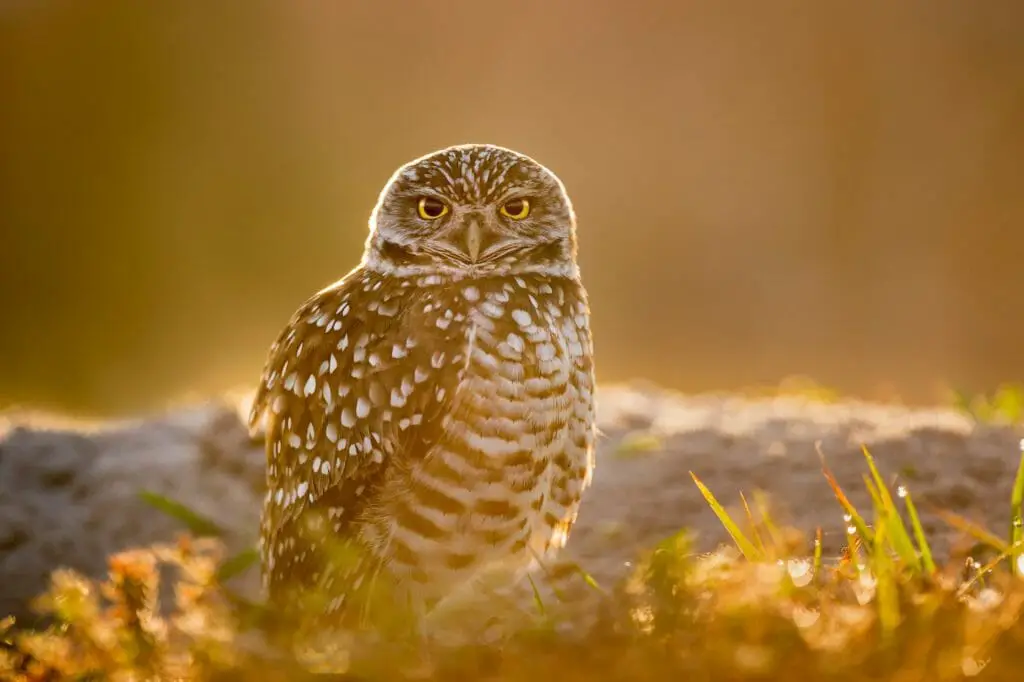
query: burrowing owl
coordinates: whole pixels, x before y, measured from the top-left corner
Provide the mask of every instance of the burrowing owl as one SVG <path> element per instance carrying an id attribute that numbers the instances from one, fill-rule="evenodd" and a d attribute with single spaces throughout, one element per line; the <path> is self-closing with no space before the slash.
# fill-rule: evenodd
<path id="1" fill-rule="evenodd" d="M 398 168 L 384 188 L 370 217 L 370 232 L 360 264 L 339 281 L 304 302 L 272 346 L 250 417 L 252 428 L 265 428 L 268 490 L 262 516 L 261 549 L 264 580 L 271 602 L 294 607 L 307 592 L 322 595 L 315 617 L 343 621 L 360 589 L 384 575 L 421 612 L 496 568 L 518 580 L 564 546 L 594 469 L 594 379 L 588 302 L 576 261 L 575 215 L 561 181 L 548 169 L 521 153 L 490 145 L 463 145 L 437 151 Z M 327 551 L 332 544 L 352 553 Z"/>

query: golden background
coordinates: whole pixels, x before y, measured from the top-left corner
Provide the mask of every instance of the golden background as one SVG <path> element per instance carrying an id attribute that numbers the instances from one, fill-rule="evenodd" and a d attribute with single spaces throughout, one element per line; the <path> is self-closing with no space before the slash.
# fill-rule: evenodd
<path id="1" fill-rule="evenodd" d="M 1024 2 L 724 2 L 556 0 L 525 2 L 454 1 L 138 2 L 7 0 L 0 2 L 0 401 L 98 413 L 132 411 L 256 381 L 269 344 L 299 302 L 355 265 L 378 191 L 396 165 L 453 143 L 488 141 L 528 153 L 560 174 L 574 199 L 580 221 L 581 263 L 592 298 L 599 376 L 604 382 L 641 376 L 685 390 L 732 389 L 803 373 L 846 392 L 930 400 L 943 382 L 981 390 L 1024 373 Z"/>

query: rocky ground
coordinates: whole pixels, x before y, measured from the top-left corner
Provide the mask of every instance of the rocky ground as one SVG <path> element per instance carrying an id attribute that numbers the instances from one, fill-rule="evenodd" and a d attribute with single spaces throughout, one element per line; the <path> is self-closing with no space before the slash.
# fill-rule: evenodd
<path id="1" fill-rule="evenodd" d="M 1004 535 L 1009 525 L 1009 501 L 1022 433 L 1012 428 L 977 424 L 967 416 L 943 409 L 926 410 L 857 402 L 822 403 L 799 397 L 753 399 L 730 395 L 685 396 L 649 386 L 611 386 L 600 391 L 598 470 L 568 547 L 600 581 L 608 582 L 624 572 L 635 553 L 685 526 L 698 532 L 698 548 L 707 550 L 729 539 L 691 481 L 689 471 L 697 473 L 724 504 L 735 505 L 740 491 L 764 490 L 771 495 L 782 521 L 809 532 L 820 524 L 825 532 L 826 551 L 835 552 L 844 544 L 846 523 L 822 475 L 816 443 L 855 504 L 869 507 L 861 476 L 867 470 L 859 447 L 868 445 L 886 477 L 900 479 L 912 492 L 940 555 L 948 553 L 960 536 L 929 510 L 939 508 L 965 515 Z M 140 490 L 150 490 L 180 501 L 216 521 L 228 531 L 227 541 L 235 550 L 254 542 L 262 494 L 263 456 L 261 445 L 248 439 L 235 402 L 221 400 L 143 420 L 86 427 L 45 425 L 35 418 L 7 414 L 0 426 L 0 614 L 26 615 L 28 600 L 46 587 L 48 572 L 65 565 L 95 576 L 103 575 L 106 556 L 119 549 L 172 539 L 181 524 L 139 500 Z"/>

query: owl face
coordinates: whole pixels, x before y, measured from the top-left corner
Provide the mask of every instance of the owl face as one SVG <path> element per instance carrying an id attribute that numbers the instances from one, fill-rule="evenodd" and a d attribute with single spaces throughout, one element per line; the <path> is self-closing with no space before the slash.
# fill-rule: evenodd
<path id="1" fill-rule="evenodd" d="M 370 232 L 363 264 L 372 270 L 399 275 L 438 273 L 460 276 L 485 276 L 534 272 L 571 276 L 576 274 L 575 216 L 561 181 L 549 170 L 525 155 L 493 145 L 461 145 L 431 153 L 399 168 L 382 191 L 370 221 Z"/>

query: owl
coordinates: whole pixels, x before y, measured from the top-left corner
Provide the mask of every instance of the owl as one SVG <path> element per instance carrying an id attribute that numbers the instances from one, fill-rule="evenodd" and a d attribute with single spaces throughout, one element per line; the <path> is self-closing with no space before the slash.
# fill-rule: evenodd
<path id="1" fill-rule="evenodd" d="M 493 145 L 461 145 L 430 153 L 397 169 L 383 189 L 372 212 L 362 260 L 350 273 L 302 303 L 271 347 L 252 408 L 249 427 L 265 434 L 267 491 L 261 518 L 261 559 L 264 584 L 270 604 L 301 613 L 307 623 L 365 625 L 370 612 L 368 595 L 381 593 L 423 615 L 448 598 L 494 575 L 520 582 L 556 555 L 566 542 L 594 470 L 595 384 L 588 302 L 578 267 L 574 209 L 558 176 L 526 155 Z"/>

